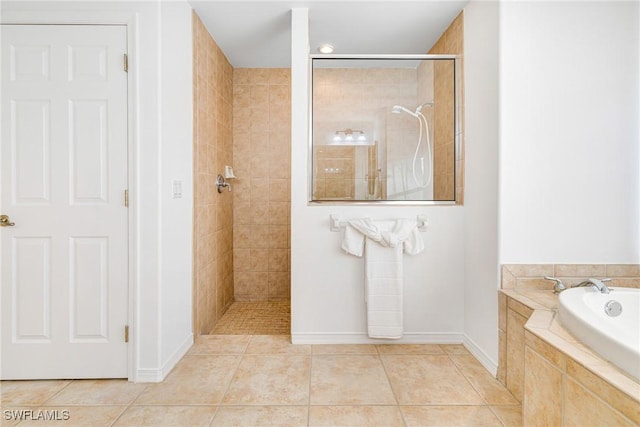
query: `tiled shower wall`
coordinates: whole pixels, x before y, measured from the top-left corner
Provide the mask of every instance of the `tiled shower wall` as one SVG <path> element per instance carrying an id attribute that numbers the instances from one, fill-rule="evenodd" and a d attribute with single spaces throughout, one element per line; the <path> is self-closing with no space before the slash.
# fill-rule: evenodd
<path id="1" fill-rule="evenodd" d="M 454 131 L 451 125 L 454 117 L 450 117 L 453 107 L 436 108 L 444 102 L 452 102 L 453 83 L 450 78 L 452 64 L 442 61 L 434 64 L 434 102 L 436 106 L 434 113 L 434 196 L 435 200 L 451 200 L 455 192 L 458 203 L 463 203 L 463 144 L 459 145 L 460 149 L 456 154 L 456 173 L 454 186 L 454 174 L 450 167 L 454 154 L 454 145 L 453 141 Z M 459 55 L 462 62 L 463 48 L 463 11 L 452 22 L 430 50 L 428 54 L 452 54 Z M 463 141 L 463 107 L 462 76 L 456 76 L 461 93 L 459 95 L 458 112 L 460 120 L 460 125 L 456 136 L 458 141 Z M 464 68 L 460 63 L 459 72 Z"/>
<path id="2" fill-rule="evenodd" d="M 193 14 L 194 124 L 194 293 L 194 330 L 197 335 L 209 333 L 218 319 L 223 315 L 233 300 L 233 193 L 224 192 L 220 194 L 216 191 L 215 182 L 217 174 L 223 172 L 224 165 L 231 165 L 233 148 L 232 118 L 233 93 L 232 86 L 233 68 L 197 16 Z"/>
<path id="3" fill-rule="evenodd" d="M 290 69 L 259 69 L 235 68 L 233 83 L 233 115 L 234 119 L 233 134 L 233 165 L 237 179 L 233 181 L 234 211 L 234 233 L 233 238 L 235 293 L 235 300 L 253 301 L 275 299 L 289 299 L 290 293 Z"/>

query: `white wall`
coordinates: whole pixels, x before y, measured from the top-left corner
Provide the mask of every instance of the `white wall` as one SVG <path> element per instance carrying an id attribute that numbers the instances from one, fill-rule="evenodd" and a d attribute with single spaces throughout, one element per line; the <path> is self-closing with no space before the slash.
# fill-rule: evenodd
<path id="1" fill-rule="evenodd" d="M 193 282 L 192 276 L 193 220 L 193 93 L 192 10 L 185 2 L 160 2 L 161 56 L 160 61 L 161 85 L 161 165 L 158 187 L 161 204 L 160 214 L 161 218 L 162 251 L 159 262 L 161 269 L 160 337 L 161 377 L 165 376 L 184 354 L 193 342 L 192 326 Z M 182 198 L 173 198 L 173 180 L 182 181 Z"/>
<path id="2" fill-rule="evenodd" d="M 498 2 L 471 1 L 464 10 L 464 53 L 465 159 L 465 216 L 464 239 L 464 324 L 465 342 L 487 369 L 495 374 L 498 359 L 497 290 L 499 281 L 498 270 L 498 141 L 499 120 L 498 99 L 498 40 L 499 6 Z"/>
<path id="3" fill-rule="evenodd" d="M 340 248 L 342 233 L 329 232 L 329 214 L 340 214 L 344 219 L 367 216 L 380 219 L 397 218 L 414 218 L 419 214 L 427 214 L 430 228 L 423 235 L 426 248 L 420 255 L 404 257 L 405 277 L 405 342 L 462 341 L 463 321 L 463 213 L 462 207 L 354 206 L 328 206 L 308 205 L 307 183 L 308 169 L 308 100 L 309 94 L 308 53 L 308 17 L 306 9 L 294 9 L 292 15 L 292 125 L 291 252 L 292 338 L 294 342 L 368 342 L 366 330 L 366 315 L 364 299 L 364 260 L 343 253 Z"/>
<path id="4" fill-rule="evenodd" d="M 104 2 L 82 1 L 60 2 L 54 1 L 40 2 L 2 2 L 2 22 L 25 23 L 99 23 L 124 24 L 128 25 L 130 121 L 130 197 L 132 252 L 132 273 L 129 285 L 132 290 L 130 302 L 132 346 L 131 350 L 130 379 L 137 381 L 160 381 L 192 343 L 191 314 L 192 262 L 192 112 L 191 14 L 185 2 Z M 171 200 L 171 183 L 173 179 L 183 180 L 183 198 Z"/>
<path id="5" fill-rule="evenodd" d="M 506 2 L 501 5 L 500 26 L 500 263 L 635 263 L 639 261 L 639 136 L 638 125 L 639 33 L 638 2 Z"/>

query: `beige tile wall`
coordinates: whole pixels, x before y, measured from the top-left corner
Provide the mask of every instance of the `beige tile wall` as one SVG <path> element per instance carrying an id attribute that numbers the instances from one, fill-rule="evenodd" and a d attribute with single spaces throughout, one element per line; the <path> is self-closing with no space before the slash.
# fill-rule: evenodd
<path id="1" fill-rule="evenodd" d="M 196 334 L 207 334 L 233 301 L 233 193 L 216 193 L 215 176 L 223 171 L 224 164 L 232 164 L 233 136 L 232 132 L 233 120 L 232 114 L 233 92 L 232 87 L 233 69 L 228 60 L 204 27 L 197 15 L 193 14 L 194 106 L 194 313 L 194 330 Z"/>
<path id="2" fill-rule="evenodd" d="M 454 171 L 450 168 L 454 158 L 454 130 L 452 126 L 454 122 L 453 113 L 453 95 L 454 87 L 451 78 L 453 66 L 450 62 L 441 61 L 434 63 L 434 102 L 436 106 L 434 110 L 434 200 L 454 200 L 454 185 L 458 203 L 463 203 L 463 144 L 459 144 L 460 149 L 456 155 L 456 175 L 454 181 Z M 430 50 L 428 54 L 459 54 L 462 62 L 464 33 L 463 22 L 463 12 L 460 12 Z M 456 136 L 459 141 L 463 141 L 463 91 L 462 76 L 457 76 L 461 93 L 459 97 L 458 113 L 460 120 L 460 125 Z M 458 70 L 462 71 L 463 67 L 461 65 Z M 443 104 L 444 108 L 437 108 Z"/>
<path id="3" fill-rule="evenodd" d="M 235 68 L 233 82 L 233 165 L 237 178 L 233 183 L 234 213 L 234 287 L 236 300 L 288 299 L 290 293 L 290 69 L 257 69 Z"/>
<path id="4" fill-rule="evenodd" d="M 501 288 L 506 289 L 553 289 L 553 282 L 544 279 L 545 275 L 561 279 L 565 285 L 572 286 L 590 277 L 603 278 L 611 278 L 610 286 L 617 287 L 627 287 L 640 288 L 640 265 L 636 264 L 508 264 L 501 267 Z"/>

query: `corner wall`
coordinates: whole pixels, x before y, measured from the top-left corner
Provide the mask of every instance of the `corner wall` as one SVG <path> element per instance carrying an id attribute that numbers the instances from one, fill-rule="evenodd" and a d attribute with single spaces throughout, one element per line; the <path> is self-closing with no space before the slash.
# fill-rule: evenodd
<path id="1" fill-rule="evenodd" d="M 465 276 L 464 295 L 464 330 L 466 339 L 486 368 L 495 374 L 498 362 L 498 347 L 497 324 L 498 319 L 497 290 L 499 286 L 498 269 L 498 168 L 499 117 L 498 96 L 499 77 L 498 70 L 498 34 L 499 2 L 471 1 L 464 10 L 465 142 L 465 188 L 464 265 Z"/>

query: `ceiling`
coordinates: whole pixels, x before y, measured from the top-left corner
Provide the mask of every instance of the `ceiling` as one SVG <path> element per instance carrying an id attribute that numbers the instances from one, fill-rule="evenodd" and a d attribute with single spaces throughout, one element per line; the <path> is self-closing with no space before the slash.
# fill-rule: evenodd
<path id="1" fill-rule="evenodd" d="M 335 54 L 425 54 L 469 0 L 413 1 L 398 0 L 392 1 L 352 0 L 348 1 L 306 0 L 273 1 L 225 0 L 187 0 L 195 11 L 234 67 L 258 68 L 290 67 L 290 10 L 295 7 L 305 7 L 309 9 L 310 41 L 311 54 L 318 53 L 316 49 L 322 42 L 335 45 Z"/>

